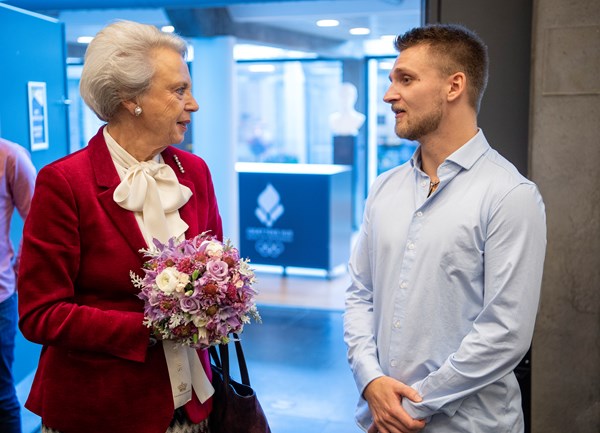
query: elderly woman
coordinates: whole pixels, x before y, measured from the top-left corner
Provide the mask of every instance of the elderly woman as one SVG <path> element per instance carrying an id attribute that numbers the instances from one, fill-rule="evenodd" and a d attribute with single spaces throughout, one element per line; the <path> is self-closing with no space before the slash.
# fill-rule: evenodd
<path id="1" fill-rule="evenodd" d="M 164 242 L 171 237 L 188 238 L 208 230 L 221 239 L 222 227 L 209 170 L 201 158 L 170 146 L 182 142 L 193 112 L 197 111 L 198 105 L 191 93 L 191 80 L 184 57 L 187 45 L 179 36 L 162 33 L 152 26 L 123 21 L 110 25 L 100 31 L 88 47 L 81 79 L 81 94 L 87 105 L 106 123 L 82 150 L 46 166 L 40 171 L 29 216 L 25 226 L 19 285 L 20 328 L 27 339 L 43 345 L 39 365 L 26 407 L 42 417 L 43 432 L 80 433 L 132 433 L 207 432 L 211 405 L 210 365 L 206 351 L 169 352 L 165 342 L 157 342 L 143 323 L 143 305 L 130 279 L 130 270 L 140 274 L 144 258 L 140 250 L 149 246 L 154 238 Z M 181 365 L 190 365 L 191 373 L 182 372 Z"/>

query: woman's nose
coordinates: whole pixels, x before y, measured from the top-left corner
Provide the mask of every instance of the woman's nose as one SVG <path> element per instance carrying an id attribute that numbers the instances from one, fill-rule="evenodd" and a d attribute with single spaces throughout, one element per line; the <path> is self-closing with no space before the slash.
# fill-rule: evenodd
<path id="1" fill-rule="evenodd" d="M 198 111 L 199 107 L 199 105 L 193 96 L 190 95 L 190 99 L 187 104 L 186 107 L 187 110 L 190 111 L 194 112 Z"/>

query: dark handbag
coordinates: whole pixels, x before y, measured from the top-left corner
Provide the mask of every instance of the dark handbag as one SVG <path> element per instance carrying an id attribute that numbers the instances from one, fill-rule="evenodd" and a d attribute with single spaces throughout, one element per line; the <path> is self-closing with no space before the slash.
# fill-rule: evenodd
<path id="1" fill-rule="evenodd" d="M 240 340 L 237 334 L 233 334 L 241 379 L 241 383 L 234 380 L 230 375 L 230 369 L 228 345 L 219 345 L 220 358 L 215 347 L 210 347 L 209 351 L 214 363 L 211 366 L 213 375 L 212 384 L 215 390 L 213 397 L 213 408 L 209 418 L 210 433 L 271 433 L 266 417 L 254 391 L 250 385 L 249 375 Z"/>

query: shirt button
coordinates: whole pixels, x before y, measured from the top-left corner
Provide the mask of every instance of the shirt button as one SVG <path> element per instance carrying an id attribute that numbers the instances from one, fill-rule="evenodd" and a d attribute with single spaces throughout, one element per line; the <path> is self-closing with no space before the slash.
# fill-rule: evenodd
<path id="1" fill-rule="evenodd" d="M 401 322 L 398 320 L 397 319 L 394 323 L 394 328 L 398 329 L 399 328 L 401 327 Z"/>
<path id="2" fill-rule="evenodd" d="M 401 281 L 400 288 L 405 289 L 409 286 L 408 285 L 406 281 L 403 281 L 402 283 Z"/>
<path id="3" fill-rule="evenodd" d="M 420 217 L 423 216 L 423 213 L 420 211 L 419 210 L 416 214 L 416 216 Z"/>
<path id="4" fill-rule="evenodd" d="M 395 359 L 393 359 L 390 361 L 390 365 L 393 367 L 397 367 L 398 363 L 399 362 Z"/>
<path id="5" fill-rule="evenodd" d="M 415 248 L 415 244 L 411 242 L 408 245 L 408 249 L 411 250 L 413 250 Z"/>

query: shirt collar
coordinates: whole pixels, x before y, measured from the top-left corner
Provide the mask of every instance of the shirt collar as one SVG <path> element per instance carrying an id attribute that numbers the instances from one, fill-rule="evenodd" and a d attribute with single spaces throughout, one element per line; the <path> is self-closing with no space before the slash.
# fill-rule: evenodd
<path id="1" fill-rule="evenodd" d="M 446 158 L 446 161 L 450 161 L 468 170 L 474 165 L 476 161 L 490 149 L 490 146 L 481 129 L 479 127 L 477 134 L 458 149 Z M 410 161 L 412 167 L 421 168 L 421 148 L 420 144 L 415 151 Z"/>
<path id="2" fill-rule="evenodd" d="M 478 129 L 477 134 L 445 159 L 450 161 L 468 170 L 475 164 L 478 159 L 488 151 L 490 147 L 481 129 Z"/>
<path id="3" fill-rule="evenodd" d="M 127 170 L 131 165 L 138 163 L 137 159 L 130 154 L 111 136 L 106 127 L 104 127 L 103 131 L 103 135 L 108 148 L 110 154 L 117 169 Z M 160 154 L 156 154 L 152 160 L 158 163 L 162 163 L 163 162 Z"/>

